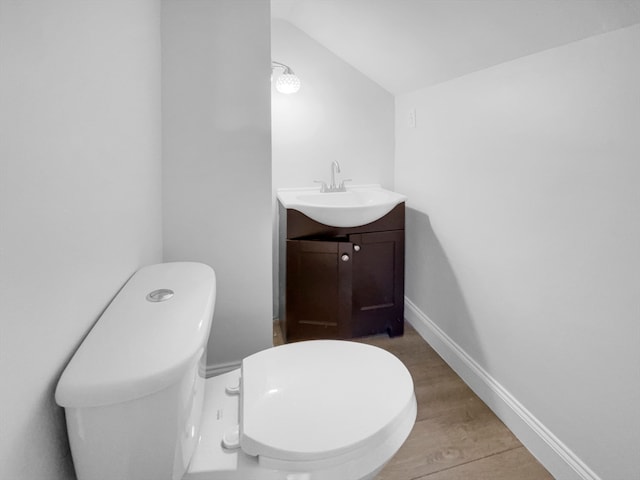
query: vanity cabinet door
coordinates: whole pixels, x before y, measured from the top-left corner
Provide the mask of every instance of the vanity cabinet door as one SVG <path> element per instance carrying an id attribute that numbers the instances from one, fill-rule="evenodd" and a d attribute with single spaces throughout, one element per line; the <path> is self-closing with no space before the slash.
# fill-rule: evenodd
<path id="1" fill-rule="evenodd" d="M 351 295 L 352 281 L 353 247 L 350 242 L 314 240 L 286 240 L 286 320 L 285 333 L 287 341 L 315 338 L 351 338 L 350 325 L 352 305 Z"/>
<path id="2" fill-rule="evenodd" d="M 404 328 L 404 230 L 388 231 L 350 235 L 349 240 L 353 244 L 352 303 L 352 323 L 351 330 L 354 337 L 363 336 L 386 332 L 391 336 L 403 335 Z"/>

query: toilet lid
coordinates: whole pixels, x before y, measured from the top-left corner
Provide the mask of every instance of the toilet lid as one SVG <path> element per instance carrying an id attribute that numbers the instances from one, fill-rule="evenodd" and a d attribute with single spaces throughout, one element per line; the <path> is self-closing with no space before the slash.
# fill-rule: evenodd
<path id="1" fill-rule="evenodd" d="M 412 411 L 413 381 L 405 366 L 393 355 L 379 348 L 354 342 L 327 340 L 319 340 L 291 344 L 269 349 L 245 358 L 242 365 L 240 426 L 240 444 L 245 453 L 283 460 L 299 461 L 318 460 L 342 454 L 384 438 Z"/>

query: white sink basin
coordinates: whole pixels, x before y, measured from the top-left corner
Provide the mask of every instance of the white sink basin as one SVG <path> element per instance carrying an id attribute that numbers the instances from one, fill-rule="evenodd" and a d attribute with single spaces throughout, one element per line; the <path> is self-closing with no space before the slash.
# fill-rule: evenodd
<path id="1" fill-rule="evenodd" d="M 361 186 L 348 186 L 346 192 L 334 192 L 322 193 L 316 188 L 290 189 L 279 189 L 276 196 L 285 208 L 298 210 L 314 220 L 323 224 L 336 227 L 352 227 L 364 225 L 379 219 L 388 213 L 397 205 L 405 201 L 407 197 L 403 195 L 382 188 L 378 185 L 365 185 Z"/>

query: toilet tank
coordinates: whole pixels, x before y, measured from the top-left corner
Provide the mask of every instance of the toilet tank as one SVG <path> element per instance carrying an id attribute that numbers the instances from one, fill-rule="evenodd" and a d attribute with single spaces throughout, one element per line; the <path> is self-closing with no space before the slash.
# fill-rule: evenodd
<path id="1" fill-rule="evenodd" d="M 214 309 L 216 286 L 214 271 L 207 265 L 191 262 L 174 262 L 143 267 L 131 277 L 97 321 L 74 355 L 61 376 L 55 394 L 56 402 L 65 409 L 68 434 L 76 473 L 79 480 L 176 480 L 183 476 L 197 443 L 203 402 L 207 343 Z"/>

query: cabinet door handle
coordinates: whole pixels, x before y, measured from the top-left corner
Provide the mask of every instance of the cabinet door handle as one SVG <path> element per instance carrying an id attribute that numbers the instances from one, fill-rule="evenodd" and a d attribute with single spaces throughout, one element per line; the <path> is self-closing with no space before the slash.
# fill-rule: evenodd
<path id="1" fill-rule="evenodd" d="M 348 254 L 343 254 L 341 257 L 342 261 L 346 262 L 346 260 L 347 262 L 350 258 Z"/>
<path id="2" fill-rule="evenodd" d="M 361 247 L 358 245 L 354 245 L 354 251 L 358 252 L 359 250 L 360 252 Z"/>

